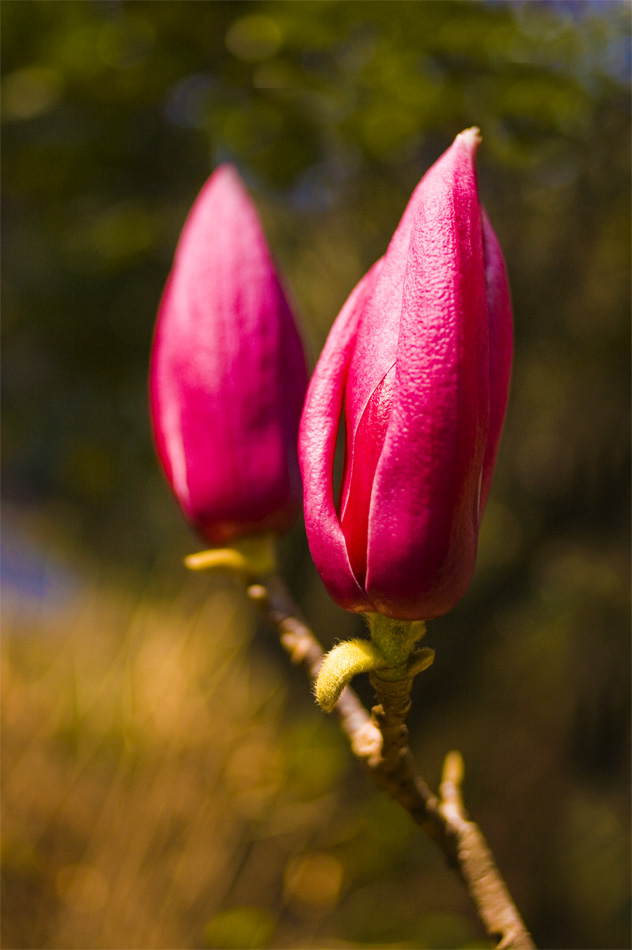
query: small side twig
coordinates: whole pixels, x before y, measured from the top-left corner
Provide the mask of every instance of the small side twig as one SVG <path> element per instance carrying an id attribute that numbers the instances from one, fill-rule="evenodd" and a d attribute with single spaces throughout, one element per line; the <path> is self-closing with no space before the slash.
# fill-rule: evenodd
<path id="1" fill-rule="evenodd" d="M 451 752 L 446 756 L 440 788 L 440 799 L 428 798 L 428 787 L 416 774 L 415 764 L 408 746 L 408 730 L 405 722 L 410 706 L 411 677 L 392 682 L 383 680 L 375 672 L 370 678 L 381 704 L 373 708 L 373 716 L 383 736 L 383 745 L 379 759 L 368 763 L 380 784 L 409 811 L 412 817 L 442 849 L 450 865 L 458 871 L 474 903 L 488 935 L 496 941 L 497 950 L 532 950 L 534 943 L 521 918 L 479 826 L 468 818 L 463 802 L 461 788 L 465 766 L 459 752 Z M 423 800 L 423 807 L 419 808 L 419 799 Z"/>
<path id="2" fill-rule="evenodd" d="M 345 687 L 335 709 L 355 756 L 364 761 L 373 779 L 408 811 L 412 818 L 441 848 L 447 860 L 460 874 L 488 936 L 497 941 L 496 950 L 534 950 L 535 946 L 500 874 L 480 828 L 468 818 L 462 800 L 461 787 L 463 764 L 460 754 L 453 751 L 446 756 L 439 798 L 417 774 L 408 743 L 408 731 L 405 722 L 410 706 L 410 680 L 386 681 L 373 674 L 371 678 L 379 700 L 370 716 L 353 690 Z M 293 663 L 304 666 L 314 684 L 322 661 L 322 648 L 311 630 L 299 617 L 290 595 L 278 577 L 268 577 L 248 586 L 248 595 L 261 609 L 279 633 L 281 643 Z"/>
<path id="3" fill-rule="evenodd" d="M 478 825 L 468 818 L 462 798 L 461 785 L 464 769 L 463 760 L 459 752 L 453 751 L 446 756 L 440 788 L 441 799 L 440 812 L 455 834 L 456 858 L 459 871 L 486 927 L 488 934 L 496 936 L 498 950 L 509 948 L 533 948 L 534 944 L 513 902 L 506 885 L 497 869 L 493 856 Z"/>

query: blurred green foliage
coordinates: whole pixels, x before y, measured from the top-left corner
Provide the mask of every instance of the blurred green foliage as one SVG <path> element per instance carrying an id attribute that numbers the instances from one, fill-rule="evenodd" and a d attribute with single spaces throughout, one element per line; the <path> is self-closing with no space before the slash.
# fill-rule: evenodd
<path id="1" fill-rule="evenodd" d="M 159 473 L 150 441 L 145 376 L 155 313 L 183 219 L 206 177 L 220 161 L 235 161 L 255 198 L 315 358 L 342 303 L 363 272 L 381 255 L 417 181 L 461 129 L 477 123 L 485 140 L 479 154 L 480 192 L 506 254 L 515 306 L 516 356 L 512 396 L 474 582 L 463 604 L 428 630 L 438 660 L 418 685 L 412 733 L 429 779 L 435 780 L 446 748 L 461 747 L 468 767 L 467 795 L 540 947 L 629 947 L 629 868 L 627 790 L 629 770 L 629 497 L 630 25 L 628 4 L 614 0 L 531 2 L 276 0 L 249 2 L 4 0 L 2 5 L 4 510 L 30 543 L 73 565 L 97 564 L 165 591 L 178 588 L 180 557 L 196 547 Z M 290 718 L 278 735 L 294 794 L 327 799 L 338 782 L 355 803 L 352 832 L 337 800 L 318 842 L 282 859 L 282 927 L 270 938 L 272 898 L 262 882 L 267 871 L 245 861 L 230 898 L 207 913 L 188 911 L 187 926 L 161 939 L 218 941 L 232 920 L 254 947 L 279 939 L 307 946 L 477 946 L 467 906 L 395 808 L 372 794 L 353 770 L 346 774 L 346 751 L 319 717 L 299 676 L 286 673 Z M 291 582 L 324 641 L 359 633 L 358 621 L 332 605 L 316 579 L 299 526 L 282 550 Z M 24 916 L 21 946 L 36 946 L 43 938 L 32 911 Z M 44 910 L 51 891 L 41 868 L 24 887 L 34 888 Z M 284 663 L 259 630 L 256 661 Z M 85 719 L 62 733 L 81 749 Z M 139 743 L 114 724 L 109 742 Z M 251 854 L 272 857 L 254 837 Z M 57 891 L 76 893 L 63 875 Z M 21 628 L 16 649 L 29 651 Z M 341 874 L 337 891 L 322 884 Z"/>

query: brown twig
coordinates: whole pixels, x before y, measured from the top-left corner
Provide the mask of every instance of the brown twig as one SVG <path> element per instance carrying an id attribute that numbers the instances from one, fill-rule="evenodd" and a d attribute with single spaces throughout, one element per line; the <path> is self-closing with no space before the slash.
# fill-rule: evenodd
<path id="1" fill-rule="evenodd" d="M 310 629 L 301 619 L 288 591 L 278 577 L 267 578 L 265 583 L 251 584 L 248 588 L 248 595 L 262 610 L 270 622 L 279 632 L 281 644 L 288 654 L 292 663 L 304 666 L 313 684 L 316 680 L 322 661 L 323 653 L 322 647 Z M 362 703 L 353 690 L 348 687 L 342 691 L 335 710 L 354 753 L 358 758 L 367 759 L 379 753 L 381 745 L 381 736 Z"/>
<path id="2" fill-rule="evenodd" d="M 365 763 L 373 779 L 408 811 L 417 824 L 440 846 L 449 864 L 457 870 L 463 880 L 488 936 L 497 941 L 496 950 L 533 950 L 534 944 L 496 866 L 491 852 L 479 827 L 467 817 L 460 790 L 464 765 L 459 753 L 453 752 L 446 757 L 439 798 L 417 774 L 408 743 L 408 732 L 405 722 L 410 706 L 410 678 L 394 681 L 382 680 L 375 673 L 370 676 L 380 704 L 373 708 L 372 718 L 350 686 L 343 690 L 335 710 L 355 755 Z M 279 633 L 281 643 L 293 663 L 304 666 L 314 684 L 322 659 L 322 648 L 310 629 L 300 618 L 291 597 L 278 577 L 268 577 L 248 587 L 248 595 L 262 610 Z"/>

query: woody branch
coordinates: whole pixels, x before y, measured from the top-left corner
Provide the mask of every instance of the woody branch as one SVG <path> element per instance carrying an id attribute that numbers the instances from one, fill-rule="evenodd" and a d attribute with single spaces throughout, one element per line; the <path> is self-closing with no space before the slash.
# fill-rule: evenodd
<path id="1" fill-rule="evenodd" d="M 453 751 L 446 756 L 439 796 L 435 795 L 417 772 L 408 744 L 408 732 L 405 721 L 410 705 L 410 682 L 403 680 L 388 683 L 374 674 L 371 678 L 379 701 L 370 715 L 351 687 L 346 686 L 334 709 L 355 756 L 364 762 L 373 780 L 401 805 L 442 850 L 448 862 L 462 878 L 488 936 L 496 941 L 496 950 L 530 950 L 535 947 L 496 865 L 491 851 L 479 826 L 468 818 L 463 802 L 461 790 L 463 763 L 459 753 Z M 300 617 L 287 590 L 278 577 L 266 577 L 248 585 L 248 596 L 256 603 L 279 634 L 280 641 L 293 663 L 303 666 L 314 684 L 322 662 L 322 647 L 311 630 Z"/>

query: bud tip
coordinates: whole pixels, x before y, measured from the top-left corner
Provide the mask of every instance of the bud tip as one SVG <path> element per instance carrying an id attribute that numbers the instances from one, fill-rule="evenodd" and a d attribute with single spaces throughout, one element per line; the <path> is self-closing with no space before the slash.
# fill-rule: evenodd
<path id="1" fill-rule="evenodd" d="M 478 147 L 482 140 L 479 128 L 475 126 L 465 130 L 458 135 L 457 138 L 461 138 L 468 149 L 472 158 L 475 156 Z"/>

